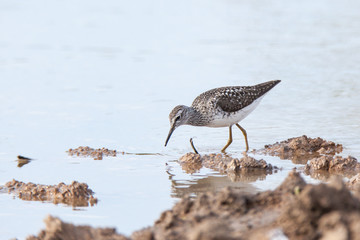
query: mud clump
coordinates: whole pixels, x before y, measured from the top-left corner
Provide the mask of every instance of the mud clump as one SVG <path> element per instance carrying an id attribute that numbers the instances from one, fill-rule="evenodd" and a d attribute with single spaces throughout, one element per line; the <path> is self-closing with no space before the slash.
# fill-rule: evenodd
<path id="1" fill-rule="evenodd" d="M 293 138 L 270 145 L 265 145 L 265 148 L 254 152 L 257 153 L 277 156 L 283 159 L 290 159 L 295 163 L 305 164 L 304 173 L 314 178 L 322 180 L 327 180 L 332 174 L 343 175 L 347 177 L 351 177 L 360 172 L 360 163 L 358 163 L 357 159 L 351 156 L 346 157 L 335 155 L 342 152 L 343 148 L 341 144 L 337 144 L 331 141 L 327 141 L 319 137 L 317 138 L 310 138 L 304 135 L 304 136 Z"/>
<path id="2" fill-rule="evenodd" d="M 331 141 L 327 141 L 319 137 L 315 138 L 311 138 L 304 135 L 300 137 L 291 138 L 287 140 L 275 143 L 276 144 L 265 145 L 264 149 L 259 150 L 255 152 L 268 154 L 273 156 L 277 156 L 283 159 L 290 159 L 297 163 L 306 163 L 308 159 L 312 159 L 321 155 L 334 155 L 338 153 L 342 152 L 343 148 L 341 144 L 337 144 Z"/>
<path id="3" fill-rule="evenodd" d="M 360 164 L 357 160 L 356 158 L 349 156 L 345 158 L 341 156 L 320 156 L 320 157 L 312 159 L 306 164 L 305 169 L 305 173 L 311 176 L 313 176 L 320 172 L 322 173 L 327 172 L 331 174 L 340 174 L 345 176 L 350 177 L 354 175 L 360 171 Z"/>
<path id="4" fill-rule="evenodd" d="M 117 234 L 114 228 L 93 228 L 89 226 L 76 226 L 72 224 L 62 222 L 59 218 L 51 217 L 53 216 L 48 216 L 44 221 L 46 225 L 46 229 L 41 231 L 37 236 L 31 236 L 27 237 L 27 240 L 41 240 L 56 239 L 79 240 L 123 240 L 128 240 L 129 238 L 119 234 Z"/>
<path id="5" fill-rule="evenodd" d="M 14 179 L 8 182 L 2 187 L 0 189 L 4 191 L 5 190 L 23 200 L 32 201 L 51 201 L 55 204 L 62 203 L 75 207 L 82 206 L 87 206 L 96 204 L 98 200 L 93 196 L 94 192 L 90 189 L 86 183 L 81 183 L 74 181 L 69 185 L 62 183 L 57 184 L 59 185 L 49 185 L 35 184 L 30 182 L 26 183 Z"/>
<path id="6" fill-rule="evenodd" d="M 241 180 L 247 180 L 243 178 L 247 178 L 250 178 L 254 180 L 258 179 L 258 175 L 262 175 L 264 176 L 272 173 L 273 169 L 277 169 L 277 167 L 273 167 L 271 164 L 267 164 L 265 160 L 256 160 L 255 158 L 245 155 L 241 158 L 233 158 L 229 156 L 218 154 L 201 155 L 194 153 L 187 153 L 179 159 L 180 164 L 184 170 L 188 173 L 193 173 L 204 167 L 228 174 L 232 180 L 240 180 L 239 178 L 242 178 Z"/>
<path id="7" fill-rule="evenodd" d="M 179 159 L 180 165 L 181 165 L 183 170 L 187 173 L 189 173 L 191 174 L 196 172 L 202 168 L 202 162 L 201 157 L 199 154 L 193 153 L 188 153 L 184 155 Z"/>
<path id="8" fill-rule="evenodd" d="M 74 156 L 91 157 L 95 159 L 93 160 L 102 160 L 104 156 L 108 156 L 115 157 L 120 153 L 120 154 L 124 154 L 124 152 L 118 152 L 115 150 L 110 150 L 106 148 L 101 148 L 97 149 L 91 148 L 87 146 L 84 147 L 82 146 L 79 147 L 74 149 L 70 149 L 67 151 L 70 156 Z"/>
<path id="9" fill-rule="evenodd" d="M 289 202 L 279 218 L 278 221 L 284 232 L 291 239 L 327 239 L 326 236 L 334 235 L 332 239 L 359 239 L 360 228 L 359 227 L 359 222 L 352 222 L 353 219 L 360 219 L 360 201 L 352 195 L 340 178 L 334 177 L 329 184 L 307 185 L 304 189 L 294 201 Z M 336 230 L 335 226 L 339 226 L 341 231 Z"/>

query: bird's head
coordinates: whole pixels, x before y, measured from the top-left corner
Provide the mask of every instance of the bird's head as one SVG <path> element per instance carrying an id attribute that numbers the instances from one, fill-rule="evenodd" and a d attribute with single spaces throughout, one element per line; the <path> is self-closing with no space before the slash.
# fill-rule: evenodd
<path id="1" fill-rule="evenodd" d="M 187 122 L 189 118 L 189 107 L 182 105 L 178 105 L 170 112 L 169 116 L 170 126 L 171 126 L 166 140 L 165 145 L 166 146 L 172 134 L 177 127 L 181 125 L 187 124 Z"/>

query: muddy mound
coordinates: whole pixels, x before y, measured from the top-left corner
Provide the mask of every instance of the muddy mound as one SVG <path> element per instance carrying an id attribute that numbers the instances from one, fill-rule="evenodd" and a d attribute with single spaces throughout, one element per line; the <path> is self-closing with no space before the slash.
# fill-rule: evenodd
<path id="1" fill-rule="evenodd" d="M 360 220 L 360 201 L 351 194 L 340 178 L 335 178 L 329 185 L 323 184 L 315 185 L 307 185 L 295 200 L 289 203 L 282 213 L 278 220 L 279 223 L 286 235 L 292 239 L 316 239 L 330 235 L 335 234 L 333 239 L 349 239 L 347 236 L 352 236 L 350 239 L 356 239 L 355 236 L 360 237 L 360 228 L 354 228 L 354 226 L 358 227 L 359 223 L 350 221 L 354 219 Z M 334 228 L 331 227 L 337 225 L 342 227 L 341 231 L 334 232 Z"/>
<path id="2" fill-rule="evenodd" d="M 203 167 L 202 162 L 201 156 L 200 154 L 192 153 L 186 153 L 186 154 L 182 156 L 179 160 L 180 165 L 181 165 L 183 170 L 187 173 L 189 173 L 191 174 L 196 172 L 202 168 Z"/>
<path id="3" fill-rule="evenodd" d="M 94 228 L 87 226 L 76 226 L 72 224 L 62 222 L 60 219 L 50 216 L 48 216 L 44 221 L 46 225 L 46 229 L 41 231 L 38 236 L 29 236 L 26 240 L 48 240 L 52 239 L 81 240 L 125 240 L 129 240 L 125 236 L 117 234 L 114 228 Z"/>
<path id="4" fill-rule="evenodd" d="M 291 138 L 287 140 L 275 143 L 276 144 L 265 145 L 264 149 L 261 149 L 255 152 L 281 157 L 279 158 L 284 159 L 291 159 L 296 163 L 300 163 L 305 164 L 307 160 L 321 155 L 334 155 L 341 152 L 343 148 L 341 144 L 337 144 L 331 141 L 327 141 L 319 137 L 317 138 L 311 138 L 304 135 L 300 137 Z"/>
<path id="5" fill-rule="evenodd" d="M 326 171 L 330 174 L 338 174 L 346 176 L 351 177 L 360 172 L 360 164 L 356 158 L 349 156 L 345 158 L 341 156 L 322 156 L 309 160 L 305 167 L 305 173 L 315 178 L 316 178 L 317 174 L 321 174 L 326 175 Z"/>
<path id="6" fill-rule="evenodd" d="M 187 153 L 180 158 L 179 161 L 184 171 L 188 173 L 193 173 L 197 171 L 203 167 L 209 168 L 223 173 L 227 173 L 231 178 L 231 179 L 236 181 L 241 180 L 245 181 L 247 180 L 253 181 L 257 179 L 261 176 L 265 176 L 272 173 L 273 169 L 277 169 L 277 167 L 273 167 L 271 164 L 267 164 L 265 160 L 256 160 L 255 158 L 245 155 L 240 159 L 221 154 L 217 154 L 201 155 L 194 153 Z"/>
<path id="7" fill-rule="evenodd" d="M 104 156 L 107 156 L 116 157 L 118 153 L 117 152 L 116 150 L 110 150 L 106 148 L 101 148 L 97 149 L 91 148 L 87 146 L 85 147 L 81 146 L 79 147 L 74 149 L 70 149 L 66 152 L 71 156 L 75 156 L 90 157 L 94 158 L 94 160 L 102 160 Z M 122 151 L 120 154 L 124 154 Z"/>
<path id="8" fill-rule="evenodd" d="M 57 184 L 59 185 L 49 185 L 35 184 L 30 182 L 26 183 L 14 179 L 8 182 L 4 186 L 0 188 L 3 191 L 8 191 L 8 193 L 11 193 L 23 200 L 32 201 L 50 201 L 56 204 L 62 203 L 76 207 L 79 206 L 89 206 L 89 204 L 92 206 L 97 203 L 98 199 L 93 197 L 93 191 L 89 188 L 87 184 L 74 181 L 69 185 L 62 183 Z"/>

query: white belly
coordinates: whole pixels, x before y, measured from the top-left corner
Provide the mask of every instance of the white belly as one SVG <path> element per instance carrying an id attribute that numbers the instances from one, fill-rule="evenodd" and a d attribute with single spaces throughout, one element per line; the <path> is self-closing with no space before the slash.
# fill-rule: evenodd
<path id="1" fill-rule="evenodd" d="M 229 116 L 221 114 L 218 115 L 206 126 L 211 127 L 227 127 L 237 123 L 244 119 L 247 116 L 257 107 L 263 97 L 263 96 L 254 101 L 253 103 L 242 109 L 236 112 L 230 114 Z"/>

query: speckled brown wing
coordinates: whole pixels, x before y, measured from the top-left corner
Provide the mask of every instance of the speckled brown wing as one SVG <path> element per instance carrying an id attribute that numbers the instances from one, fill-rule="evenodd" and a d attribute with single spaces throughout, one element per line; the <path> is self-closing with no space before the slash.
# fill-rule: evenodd
<path id="1" fill-rule="evenodd" d="M 252 103 L 270 90 L 281 81 L 279 80 L 275 80 L 267 82 L 253 86 L 243 87 L 224 87 L 218 92 L 217 97 L 217 106 L 221 108 L 224 112 L 235 112 L 250 105 Z"/>

